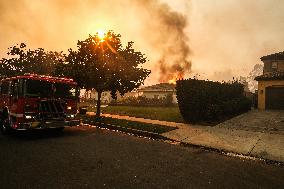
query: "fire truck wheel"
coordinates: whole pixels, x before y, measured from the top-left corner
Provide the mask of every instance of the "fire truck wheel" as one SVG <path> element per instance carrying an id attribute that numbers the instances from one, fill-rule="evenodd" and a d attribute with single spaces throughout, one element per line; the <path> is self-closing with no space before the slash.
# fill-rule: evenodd
<path id="1" fill-rule="evenodd" d="M 58 132 L 60 133 L 63 132 L 64 128 L 64 127 L 60 127 L 55 129 L 57 133 Z"/>
<path id="2" fill-rule="evenodd" d="M 0 130 L 3 135 L 8 134 L 9 134 L 9 133 L 11 130 L 11 122 L 9 114 L 9 111 L 6 109 L 4 109 L 2 113 L 2 116 L 0 124 Z"/>
<path id="3" fill-rule="evenodd" d="M 0 129 L 2 134 L 5 135 L 10 133 L 11 129 L 8 123 L 10 121 L 6 120 L 1 120 L 1 122 Z"/>

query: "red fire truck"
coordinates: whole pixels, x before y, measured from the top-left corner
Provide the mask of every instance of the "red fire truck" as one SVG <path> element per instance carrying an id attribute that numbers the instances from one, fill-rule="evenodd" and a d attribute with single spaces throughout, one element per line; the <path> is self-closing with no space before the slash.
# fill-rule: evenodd
<path id="1" fill-rule="evenodd" d="M 22 130 L 37 129 L 56 128 L 59 130 L 63 130 L 65 126 L 74 126 L 79 124 L 79 120 L 74 119 L 77 112 L 77 106 L 79 91 L 77 87 L 77 83 L 70 79 L 46 76 L 31 74 L 3 79 L 0 82 L 0 129 L 4 135 L 11 130 Z"/>

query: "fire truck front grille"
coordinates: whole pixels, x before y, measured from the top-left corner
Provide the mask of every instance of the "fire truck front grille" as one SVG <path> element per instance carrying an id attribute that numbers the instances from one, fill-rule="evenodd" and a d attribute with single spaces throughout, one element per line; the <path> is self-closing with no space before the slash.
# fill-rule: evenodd
<path id="1" fill-rule="evenodd" d="M 48 100 L 44 101 L 41 101 L 40 106 L 40 119 L 46 120 L 53 119 L 63 119 L 65 115 L 64 108 L 63 104 L 59 101 L 53 100 Z"/>

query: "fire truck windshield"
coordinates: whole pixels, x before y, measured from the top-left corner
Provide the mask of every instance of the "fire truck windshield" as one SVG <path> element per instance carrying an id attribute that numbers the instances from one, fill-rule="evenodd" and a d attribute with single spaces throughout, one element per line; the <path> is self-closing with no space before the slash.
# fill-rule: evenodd
<path id="1" fill-rule="evenodd" d="M 25 96 L 45 97 L 55 97 L 60 98 L 58 97 L 71 98 L 75 98 L 77 93 L 76 92 L 76 86 L 67 84 L 65 83 L 52 83 L 47 81 L 33 80 L 26 80 L 25 83 Z"/>

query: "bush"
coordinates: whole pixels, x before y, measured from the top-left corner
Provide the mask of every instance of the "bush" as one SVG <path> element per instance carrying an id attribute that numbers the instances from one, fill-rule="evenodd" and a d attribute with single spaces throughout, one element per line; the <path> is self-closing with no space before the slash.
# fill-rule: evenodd
<path id="1" fill-rule="evenodd" d="M 240 82 L 235 81 L 231 83 L 223 83 L 217 82 L 192 79 L 184 80 L 177 81 L 177 98 L 180 111 L 183 117 L 186 122 L 213 121 L 218 121 L 226 117 L 230 117 L 250 110 L 251 106 L 251 101 L 244 96 L 244 91 L 243 86 Z"/>

